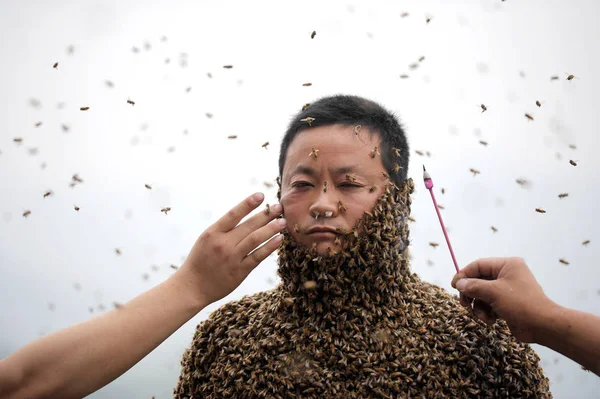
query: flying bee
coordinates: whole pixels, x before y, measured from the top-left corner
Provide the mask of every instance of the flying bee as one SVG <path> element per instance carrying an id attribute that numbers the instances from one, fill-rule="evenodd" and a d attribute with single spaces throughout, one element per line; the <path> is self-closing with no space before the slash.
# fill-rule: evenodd
<path id="1" fill-rule="evenodd" d="M 409 13 L 407 12 L 403 12 L 400 14 L 401 18 L 405 18 L 405 17 L 409 16 Z"/>
<path id="2" fill-rule="evenodd" d="M 383 170 L 382 175 L 384 179 L 389 179 L 390 177 L 388 173 L 384 171 Z"/>
<path id="3" fill-rule="evenodd" d="M 569 81 L 575 78 L 579 79 L 580 78 L 576 77 L 572 74 L 565 73 L 568 75 L 566 79 L 567 80 Z"/>
<path id="4" fill-rule="evenodd" d="M 90 107 L 84 106 L 86 107 L 81 107 L 80 109 L 81 111 L 85 111 L 89 110 Z"/>
<path id="5" fill-rule="evenodd" d="M 534 120 L 533 116 L 527 113 L 524 114 L 524 115 L 527 119 L 532 121 Z"/>
<path id="6" fill-rule="evenodd" d="M 516 179 L 516 183 L 522 186 L 523 187 L 528 185 L 530 183 L 525 179 Z"/>
<path id="7" fill-rule="evenodd" d="M 113 302 L 113 305 L 115 309 L 119 309 L 122 308 L 123 305 L 117 302 Z"/>
<path id="8" fill-rule="evenodd" d="M 574 150 L 576 149 L 576 146 L 573 144 L 569 144 L 569 148 L 570 148 Z"/>
<path id="9" fill-rule="evenodd" d="M 347 211 L 347 207 L 342 201 L 338 201 L 338 209 L 343 212 Z"/>
<path id="10" fill-rule="evenodd" d="M 176 148 L 175 146 L 171 146 L 169 147 L 168 147 L 167 151 L 170 153 L 174 152 Z"/>
<path id="11" fill-rule="evenodd" d="M 485 146 L 489 145 L 488 144 L 488 142 L 481 140 L 480 139 L 479 143 Z"/>
<path id="12" fill-rule="evenodd" d="M 355 182 L 356 181 L 356 177 L 352 174 L 346 174 L 346 179 L 352 182 Z"/>
<path id="13" fill-rule="evenodd" d="M 316 281 L 312 280 L 310 280 L 305 282 L 304 281 L 303 285 L 305 289 L 313 289 L 317 287 L 317 285 Z"/>
<path id="14" fill-rule="evenodd" d="M 106 79 L 105 84 L 108 88 L 112 88 L 114 87 L 114 83 L 112 81 L 108 80 L 107 81 Z"/>
<path id="15" fill-rule="evenodd" d="M 434 248 L 436 248 L 439 244 L 435 242 L 429 242 L 429 245 L 433 247 Z"/>
<path id="16" fill-rule="evenodd" d="M 50 190 L 48 191 L 43 194 L 43 198 L 45 198 L 53 194 L 54 193 Z"/>
<path id="17" fill-rule="evenodd" d="M 127 103 L 133 105 L 131 106 L 135 105 L 135 102 L 129 99 L 128 98 Z"/>
<path id="18" fill-rule="evenodd" d="M 423 62 L 425 58 L 425 56 L 420 56 L 422 57 L 419 57 L 418 61 L 421 62 Z"/>
<path id="19" fill-rule="evenodd" d="M 308 82 L 307 83 L 303 83 L 303 86 L 306 87 L 312 86 L 312 83 Z"/>
<path id="20" fill-rule="evenodd" d="M 311 39 L 315 39 L 314 38 L 316 35 L 316 31 L 313 31 L 311 34 Z"/>
<path id="21" fill-rule="evenodd" d="M 438 204 L 438 208 L 444 210 L 445 208 L 442 204 Z"/>
<path id="22" fill-rule="evenodd" d="M 133 51 L 131 52 L 138 53 L 139 53 L 140 49 L 135 46 L 133 46 L 131 50 Z"/>
<path id="23" fill-rule="evenodd" d="M 171 209 L 170 207 L 165 207 L 161 209 L 162 210 L 160 211 L 165 213 L 166 216 L 168 212 L 172 210 Z"/>
<path id="24" fill-rule="evenodd" d="M 555 76 L 551 76 L 550 80 L 552 81 L 554 80 L 558 80 L 559 78 L 559 76 L 553 75 Z"/>
<path id="25" fill-rule="evenodd" d="M 539 213 L 546 213 L 546 211 L 540 208 L 535 208 L 535 211 Z"/>
<path id="26" fill-rule="evenodd" d="M 185 93 L 189 93 L 191 91 L 192 87 L 190 86 L 191 87 L 187 87 L 185 91 L 187 92 Z"/>
<path id="27" fill-rule="evenodd" d="M 115 252 L 117 255 L 121 255 L 122 253 L 120 249 L 118 247 L 117 249 L 116 247 Z"/>
<path id="28" fill-rule="evenodd" d="M 315 160 L 318 158 L 318 154 L 319 150 L 314 148 L 314 146 L 311 151 L 308 155 L 309 157 L 312 156 L 313 156 Z"/>
<path id="29" fill-rule="evenodd" d="M 413 70 L 418 68 L 419 66 L 419 64 L 417 63 L 413 63 L 409 65 L 409 69 Z"/>
<path id="30" fill-rule="evenodd" d="M 566 265 L 569 265 L 569 262 L 563 258 L 561 258 L 560 257 L 559 262 Z"/>
<path id="31" fill-rule="evenodd" d="M 233 67 L 233 65 L 224 65 L 223 68 L 226 69 L 232 69 Z"/>
<path id="32" fill-rule="evenodd" d="M 150 189 L 148 190 L 152 189 L 152 186 L 148 184 L 144 184 L 145 188 Z"/>
<path id="33" fill-rule="evenodd" d="M 42 125 L 42 124 L 41 120 L 40 122 L 35 123 L 35 127 L 38 127 Z"/>
<path id="34" fill-rule="evenodd" d="M 226 138 L 230 139 L 237 139 L 238 136 L 236 135 L 231 135 Z"/>
<path id="35" fill-rule="evenodd" d="M 432 17 L 433 16 L 426 16 L 426 22 L 427 24 L 431 21 Z"/>
<path id="36" fill-rule="evenodd" d="M 311 117 L 307 117 L 305 118 L 300 120 L 301 122 L 305 122 L 309 124 L 310 127 L 312 123 L 312 122 L 316 119 Z"/>
<path id="37" fill-rule="evenodd" d="M 326 193 L 327 191 L 328 186 L 328 182 L 326 180 L 323 185 L 323 192 Z"/>
<path id="38" fill-rule="evenodd" d="M 394 153 L 394 154 L 396 157 L 400 157 L 400 150 L 397 148 L 393 147 L 392 149 Z"/>
<path id="39" fill-rule="evenodd" d="M 478 174 L 480 174 L 480 171 L 476 169 L 472 168 L 468 169 L 473 173 L 474 177 Z"/>
<path id="40" fill-rule="evenodd" d="M 213 117 L 213 114 L 208 112 L 204 114 L 206 115 L 205 116 L 210 119 Z"/>
<path id="41" fill-rule="evenodd" d="M 372 185 L 369 189 L 369 192 L 372 193 L 377 189 L 377 187 L 375 184 L 373 187 Z"/>
<path id="42" fill-rule="evenodd" d="M 416 222 L 416 219 L 414 217 L 410 216 L 408 216 L 407 219 L 412 222 L 414 222 L 412 223 Z"/>
<path id="43" fill-rule="evenodd" d="M 441 193 L 444 194 L 445 194 L 445 188 L 441 188 Z"/>
<path id="44" fill-rule="evenodd" d="M 72 176 L 72 180 L 78 183 L 83 183 L 83 179 L 82 179 L 77 175 L 79 174 L 75 174 Z"/>
<path id="45" fill-rule="evenodd" d="M 373 159 L 377 156 L 375 155 L 380 155 L 379 151 L 378 153 L 378 148 L 376 145 L 370 153 L 371 158 Z"/>
<path id="46" fill-rule="evenodd" d="M 538 107 L 541 107 L 542 103 L 540 101 L 536 100 L 535 103 Z"/>
<path id="47" fill-rule="evenodd" d="M 584 246 L 587 246 L 590 242 L 590 240 L 586 240 L 582 242 L 583 247 Z"/>
<path id="48" fill-rule="evenodd" d="M 405 79 L 409 78 L 409 75 L 407 74 L 401 74 L 400 77 L 401 79 Z"/>
<path id="49" fill-rule="evenodd" d="M 64 133 L 65 131 L 65 133 L 69 131 L 69 126 L 65 124 L 62 124 L 61 127 L 63 131 Z"/>
<path id="50" fill-rule="evenodd" d="M 557 196 L 562 199 L 563 198 L 567 197 L 569 194 L 567 193 L 562 193 Z"/>
<path id="51" fill-rule="evenodd" d="M 268 149 L 269 142 L 268 141 L 264 143 L 262 145 L 263 148 Z"/>
<path id="52" fill-rule="evenodd" d="M 267 188 L 272 188 L 274 186 L 273 183 L 269 182 L 265 182 L 267 181 L 263 182 L 264 186 Z"/>
<path id="53" fill-rule="evenodd" d="M 402 169 L 403 169 L 400 165 L 396 163 L 392 169 L 392 171 L 396 174 L 398 174 L 399 170 Z"/>
<path id="54" fill-rule="evenodd" d="M 265 214 L 268 215 L 269 215 L 271 211 L 270 206 L 269 204 L 266 204 Z"/>
<path id="55" fill-rule="evenodd" d="M 482 113 L 486 111 L 487 111 L 487 107 L 483 104 L 480 105 L 480 106 L 482 110 Z"/>
<path id="56" fill-rule="evenodd" d="M 175 270 L 177 270 L 179 267 L 177 265 L 171 264 L 170 267 L 171 268 Z"/>
<path id="57" fill-rule="evenodd" d="M 22 215 L 22 216 L 26 218 L 27 217 L 31 214 L 31 211 L 29 210 L 25 210 Z"/>
<path id="58" fill-rule="evenodd" d="M 304 111 L 310 106 L 310 103 L 307 103 L 303 105 L 301 110 Z"/>
<path id="59" fill-rule="evenodd" d="M 56 69 L 57 69 L 57 68 L 59 64 L 58 62 L 57 62 L 53 64 L 53 68 Z"/>
<path id="60" fill-rule="evenodd" d="M 494 233 L 498 232 L 498 229 L 496 227 L 492 226 L 491 225 L 491 229 Z"/>
<path id="61" fill-rule="evenodd" d="M 574 166 L 578 166 L 577 165 L 576 161 L 570 160 L 569 159 L 569 163 Z"/>
<path id="62" fill-rule="evenodd" d="M 16 144 L 21 144 L 23 141 L 23 139 L 19 137 L 15 138 L 13 138 L 13 142 L 18 143 Z"/>
<path id="63" fill-rule="evenodd" d="M 80 209 L 81 208 L 76 205 L 74 205 L 74 209 L 75 211 L 79 211 Z"/>

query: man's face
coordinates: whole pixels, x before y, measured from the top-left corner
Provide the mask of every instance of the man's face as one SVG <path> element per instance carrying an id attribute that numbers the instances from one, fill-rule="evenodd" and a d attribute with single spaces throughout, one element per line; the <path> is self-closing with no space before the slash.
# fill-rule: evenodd
<path id="1" fill-rule="evenodd" d="M 318 254 L 326 255 L 328 247 L 337 252 L 342 248 L 335 240 L 337 234 L 328 232 L 310 233 L 310 229 L 324 227 L 333 229 L 340 227 L 349 231 L 362 216 L 364 211 L 371 211 L 380 196 L 389 182 L 382 174 L 385 170 L 379 153 L 372 157 L 374 147 L 378 147 L 377 151 L 381 153 L 380 136 L 375 133 L 372 138 L 364 127 L 358 136 L 354 133 L 354 126 L 335 125 L 311 128 L 299 133 L 289 146 L 282 174 L 281 201 L 287 223 L 287 229 L 296 241 L 309 247 L 316 242 Z M 344 211 L 339 208 L 339 201 L 348 209 Z M 294 228 L 295 223 L 300 228 L 299 234 Z M 331 217 L 325 217 L 325 212 L 331 212 Z M 377 186 L 374 191 L 370 192 L 371 186 Z M 314 215 L 315 211 L 319 213 L 318 219 Z M 318 150 L 316 159 L 313 150 Z M 327 182 L 327 191 L 323 190 Z M 348 180 L 347 175 L 353 177 Z"/>

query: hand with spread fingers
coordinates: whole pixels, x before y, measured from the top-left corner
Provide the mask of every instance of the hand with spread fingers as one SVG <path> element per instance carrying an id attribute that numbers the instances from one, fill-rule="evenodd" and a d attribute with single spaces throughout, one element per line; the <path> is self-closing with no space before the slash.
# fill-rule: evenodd
<path id="1" fill-rule="evenodd" d="M 276 219 L 282 212 L 282 206 L 278 204 L 271 206 L 240 224 L 241 220 L 260 205 L 265 197 L 258 193 L 253 196 L 247 198 L 229 211 L 219 220 L 204 231 L 196 241 L 180 271 L 189 275 L 196 281 L 197 291 L 205 303 L 211 303 L 224 297 L 237 288 L 250 272 L 276 249 L 282 241 L 283 236 L 278 234 L 285 228 L 286 222 L 283 218 Z"/>

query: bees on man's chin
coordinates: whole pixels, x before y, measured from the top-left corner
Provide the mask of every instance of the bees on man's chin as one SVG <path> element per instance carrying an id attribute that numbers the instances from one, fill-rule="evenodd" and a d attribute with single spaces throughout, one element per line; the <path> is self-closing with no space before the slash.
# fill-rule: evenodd
<path id="1" fill-rule="evenodd" d="M 300 229 L 297 223 L 294 223 L 293 225 L 293 229 L 295 233 L 300 233 Z"/>

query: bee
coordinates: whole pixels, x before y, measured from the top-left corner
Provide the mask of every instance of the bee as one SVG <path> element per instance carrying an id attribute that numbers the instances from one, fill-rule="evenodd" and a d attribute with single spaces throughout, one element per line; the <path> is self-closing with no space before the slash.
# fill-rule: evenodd
<path id="1" fill-rule="evenodd" d="M 532 121 L 534 120 L 533 116 L 527 113 L 524 114 L 524 115 L 527 119 Z"/>
<path id="2" fill-rule="evenodd" d="M 34 147 L 33 148 L 29 148 L 28 150 L 29 154 L 33 156 L 37 154 L 38 153 L 38 149 Z"/>
<path id="3" fill-rule="evenodd" d="M 132 52 L 137 53 L 139 53 L 140 49 L 135 46 L 134 46 L 131 48 Z"/>
<path id="4" fill-rule="evenodd" d="M 326 181 L 325 180 L 323 187 L 323 192 L 326 193 L 327 191 L 328 186 L 328 182 Z"/>
<path id="5" fill-rule="evenodd" d="M 315 39 L 314 38 L 316 35 L 316 31 L 313 31 L 311 34 L 311 39 Z"/>
<path id="6" fill-rule="evenodd" d="M 270 143 L 268 141 L 262 144 L 262 146 L 263 148 L 267 149 L 269 148 L 267 148 Z"/>
<path id="7" fill-rule="evenodd" d="M 113 302 L 113 305 L 115 309 L 119 309 L 122 308 L 123 305 L 118 302 Z"/>
<path id="8" fill-rule="evenodd" d="M 43 194 L 43 198 L 45 198 L 53 194 L 54 193 L 50 190 L 48 191 Z"/>
<path id="9" fill-rule="evenodd" d="M 405 17 L 409 16 L 409 13 L 407 12 L 403 12 L 400 14 L 401 18 L 405 18 Z"/>
<path id="10" fill-rule="evenodd" d="M 525 186 L 529 184 L 529 182 L 525 179 L 516 179 L 516 183 L 522 186 Z"/>
<path id="11" fill-rule="evenodd" d="M 230 139 L 237 139 L 238 136 L 236 135 L 231 135 L 226 138 Z"/>
<path id="12" fill-rule="evenodd" d="M 413 70 L 418 68 L 419 66 L 419 64 L 417 63 L 413 63 L 409 65 L 409 69 Z"/>
<path id="13" fill-rule="evenodd" d="M 15 138 L 13 138 L 13 142 L 18 143 L 16 144 L 21 144 L 23 141 L 23 139 L 19 137 Z"/>
<path id="14" fill-rule="evenodd" d="M 424 154 L 424 152 L 419 150 L 415 150 L 415 151 L 418 155 L 423 156 Z"/>
<path id="15" fill-rule="evenodd" d="M 375 155 L 380 155 L 379 151 L 378 153 L 378 148 L 376 145 L 370 153 L 371 158 L 373 159 L 377 156 Z"/>
<path id="16" fill-rule="evenodd" d="M 190 86 L 191 87 L 187 87 L 185 91 L 187 92 L 185 93 L 189 93 L 191 91 L 192 87 Z"/>
<path id="17" fill-rule="evenodd" d="M 384 171 L 383 173 L 382 171 L 382 175 L 384 179 L 388 179 L 390 178 L 389 174 Z"/>
<path id="18" fill-rule="evenodd" d="M 562 193 L 557 196 L 562 199 L 563 198 L 567 197 L 569 194 L 567 193 Z"/>
<path id="19" fill-rule="evenodd" d="M 555 76 L 551 76 L 550 80 L 552 81 L 554 80 L 558 80 L 559 78 L 559 76 L 553 75 Z"/>
<path id="20" fill-rule="evenodd" d="M 578 166 L 577 165 L 576 161 L 570 160 L 569 159 L 569 163 L 574 166 Z"/>
<path id="21" fill-rule="evenodd" d="M 167 151 L 170 153 L 174 152 L 176 148 L 175 146 L 171 146 L 169 147 L 168 147 Z"/>
<path id="22" fill-rule="evenodd" d="M 204 114 L 206 115 L 205 116 L 210 119 L 213 117 L 213 114 L 208 112 Z"/>
<path id="23" fill-rule="evenodd" d="M 394 154 L 396 157 L 400 157 L 400 150 L 397 148 L 393 147 L 392 149 L 394 153 Z"/>
<path id="24" fill-rule="evenodd" d="M 65 131 L 65 133 L 69 131 L 69 129 L 70 129 L 68 125 L 64 124 L 62 124 L 61 127 L 63 131 L 64 133 Z"/>
<path id="25" fill-rule="evenodd" d="M 81 208 L 76 205 L 74 205 L 74 209 L 75 211 L 79 211 L 80 209 Z"/>
<path id="26" fill-rule="evenodd" d="M 590 240 L 586 240 L 582 242 L 583 247 L 584 246 L 587 246 L 590 242 Z"/>
<path id="27" fill-rule="evenodd" d="M 570 148 L 574 150 L 576 149 L 576 146 L 573 144 L 569 144 L 569 148 Z"/>
<path id="28" fill-rule="evenodd" d="M 305 289 L 313 289 L 317 287 L 317 285 L 316 281 L 312 280 L 310 280 L 305 282 L 304 281 L 303 285 Z"/>
<path id="29" fill-rule="evenodd" d="M 294 301 L 292 297 L 286 297 L 285 296 L 284 301 L 287 305 L 291 305 L 295 302 Z"/>
<path id="30" fill-rule="evenodd" d="M 310 106 L 310 103 L 307 103 L 303 105 L 301 110 L 304 111 Z"/>
<path id="31" fill-rule="evenodd" d="M 266 204 L 265 214 L 268 215 L 269 215 L 271 211 L 270 206 L 269 204 Z"/>
<path id="32" fill-rule="evenodd" d="M 135 102 L 129 99 L 128 98 L 127 103 L 133 105 L 131 106 L 135 105 Z"/>
<path id="33" fill-rule="evenodd" d="M 468 169 L 473 173 L 474 177 L 478 174 L 480 174 L 480 171 L 476 169 L 472 168 Z"/>
<path id="34" fill-rule="evenodd" d="M 438 208 L 444 210 L 445 208 L 442 204 L 438 204 Z"/>
<path id="35" fill-rule="evenodd" d="M 535 103 L 538 107 L 541 107 L 542 103 L 540 101 L 536 100 Z"/>
<path id="36" fill-rule="evenodd" d="M 580 79 L 576 77 L 572 74 L 566 74 L 568 75 L 566 79 L 567 80 L 569 81 L 575 78 Z"/>
<path id="37" fill-rule="evenodd" d="M 546 213 L 546 211 L 540 208 L 535 208 L 535 211 L 539 213 Z"/>
<path id="38" fill-rule="evenodd" d="M 84 106 L 86 107 L 81 107 L 80 109 L 81 111 L 85 111 L 89 110 L 90 107 Z"/>
<path id="39" fill-rule="evenodd" d="M 352 174 L 346 174 L 346 179 L 352 182 L 355 182 L 356 181 L 356 177 Z"/>
<path id="40" fill-rule="evenodd" d="M 361 125 L 356 125 L 354 128 L 354 133 L 357 137 L 359 133 L 361 128 Z"/>
<path id="41" fill-rule="evenodd" d="M 75 174 L 72 176 L 72 180 L 75 182 L 79 183 L 83 183 L 83 179 L 82 179 L 77 175 L 79 174 Z"/>
<path id="42" fill-rule="evenodd" d="M 378 186 L 374 185 L 369 188 L 369 192 L 372 193 L 378 188 L 376 187 Z"/>
<path id="43" fill-rule="evenodd" d="M 318 154 L 319 150 L 314 148 L 312 148 L 311 152 L 307 155 L 310 156 L 308 157 L 313 156 L 315 160 L 318 158 Z"/>
<path id="44" fill-rule="evenodd" d="M 425 152 L 428 157 L 432 156 L 430 155 L 432 154 L 428 151 Z"/>
<path id="45" fill-rule="evenodd" d="M 480 106 L 482 110 L 482 113 L 486 111 L 487 111 L 487 107 L 483 104 L 480 105 Z"/>
<path id="46" fill-rule="evenodd" d="M 491 225 L 491 229 L 494 233 L 498 232 L 498 229 L 496 227 L 492 226 Z"/>
<path id="47" fill-rule="evenodd" d="M 307 83 L 303 83 L 302 87 L 303 86 L 306 87 L 312 86 L 312 83 L 308 82 Z"/>
<path id="48" fill-rule="evenodd" d="M 263 182 L 264 186 L 267 188 L 272 188 L 274 186 L 273 183 L 269 182 L 265 182 L 267 181 Z"/>
<path id="49" fill-rule="evenodd" d="M 340 236 L 336 236 L 334 239 L 334 245 L 341 246 L 341 241 L 339 237 Z"/>
<path id="50" fill-rule="evenodd" d="M 179 267 L 177 265 L 171 264 L 170 267 L 171 268 L 175 270 L 177 270 Z"/>
<path id="51" fill-rule="evenodd" d="M 40 127 L 42 124 L 42 122 L 40 121 L 34 124 L 36 125 L 33 126 L 37 127 Z"/>
<path id="52" fill-rule="evenodd" d="M 392 169 L 392 171 L 396 174 L 398 174 L 399 170 L 404 168 L 400 166 L 400 165 L 396 163 Z"/>
<path id="53" fill-rule="evenodd" d="M 156 265 L 151 265 L 151 267 L 152 271 L 153 271 L 155 272 L 159 270 L 159 267 Z"/>
<path id="54" fill-rule="evenodd" d="M 59 64 L 58 62 L 57 62 L 53 64 L 53 68 L 56 69 L 57 69 L 57 68 Z"/>
<path id="55" fill-rule="evenodd" d="M 300 233 L 300 229 L 297 223 L 294 223 L 293 225 L 293 229 L 296 233 Z"/>
<path id="56" fill-rule="evenodd" d="M 426 16 L 426 22 L 427 24 L 431 21 L 432 17 L 433 16 Z"/>
<path id="57" fill-rule="evenodd" d="M 405 79 L 409 78 L 409 75 L 407 74 L 401 74 L 400 77 L 401 79 Z"/>
<path id="58" fill-rule="evenodd" d="M 488 142 L 481 140 L 480 139 L 479 143 L 485 146 L 489 145 L 488 144 Z"/>
<path id="59" fill-rule="evenodd" d="M 114 83 L 112 81 L 108 80 L 107 81 L 106 79 L 105 84 L 108 88 L 112 88 L 114 87 Z"/>
<path id="60" fill-rule="evenodd" d="M 224 65 L 223 68 L 226 69 L 232 69 L 233 67 L 233 65 Z"/>
<path id="61" fill-rule="evenodd" d="M 160 211 L 165 213 L 166 216 L 168 212 L 172 210 L 171 209 L 170 207 L 165 207 L 161 209 L 162 210 Z"/>
<path id="62" fill-rule="evenodd" d="M 421 56 L 418 60 L 419 62 L 423 62 L 425 58 L 425 56 Z"/>
<path id="63" fill-rule="evenodd" d="M 338 209 L 343 212 L 347 211 L 347 207 L 342 201 L 338 201 Z"/>
<path id="64" fill-rule="evenodd" d="M 115 252 L 117 255 L 121 255 L 122 253 L 120 249 L 118 247 L 117 249 L 116 247 Z"/>
<path id="65" fill-rule="evenodd" d="M 307 117 L 305 118 L 300 120 L 301 122 L 305 122 L 309 124 L 310 127 L 312 123 L 312 122 L 316 119 L 311 117 Z"/>
<path id="66" fill-rule="evenodd" d="M 559 262 L 566 265 L 569 265 L 569 262 L 563 258 L 561 258 L 560 257 Z"/>
<path id="67" fill-rule="evenodd" d="M 434 248 L 436 248 L 439 244 L 435 242 L 429 242 L 429 245 L 433 247 Z"/>
<path id="68" fill-rule="evenodd" d="M 26 218 L 27 217 L 31 214 L 31 211 L 29 210 L 25 210 L 22 215 L 22 216 Z"/>

